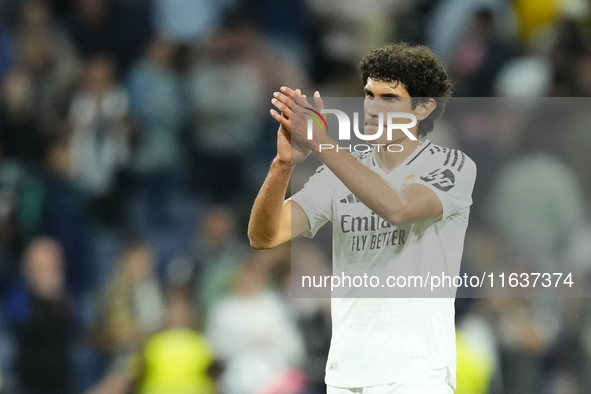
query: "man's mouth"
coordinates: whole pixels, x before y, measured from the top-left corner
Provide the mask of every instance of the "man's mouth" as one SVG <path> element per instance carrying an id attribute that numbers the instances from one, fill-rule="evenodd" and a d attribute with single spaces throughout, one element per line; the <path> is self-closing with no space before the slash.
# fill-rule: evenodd
<path id="1" fill-rule="evenodd" d="M 372 126 L 376 127 L 379 126 L 379 122 L 378 119 L 370 118 L 368 119 L 366 119 L 364 123 L 365 126 Z"/>

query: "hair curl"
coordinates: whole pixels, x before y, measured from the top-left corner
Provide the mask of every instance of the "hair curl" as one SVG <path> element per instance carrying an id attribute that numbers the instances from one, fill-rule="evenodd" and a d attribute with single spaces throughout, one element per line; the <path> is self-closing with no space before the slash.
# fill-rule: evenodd
<path id="1" fill-rule="evenodd" d="M 381 81 L 401 83 L 412 98 L 412 105 L 414 109 L 419 102 L 428 102 L 431 97 L 437 102 L 437 107 L 428 117 L 418 124 L 418 136 L 424 136 L 433 130 L 435 120 L 442 116 L 449 97 L 453 94 L 453 85 L 441 60 L 426 46 L 418 45 L 414 46 L 406 43 L 393 43 L 383 47 L 372 50 L 363 58 L 359 66 L 361 73 L 362 83 L 366 85 L 368 78 Z"/>

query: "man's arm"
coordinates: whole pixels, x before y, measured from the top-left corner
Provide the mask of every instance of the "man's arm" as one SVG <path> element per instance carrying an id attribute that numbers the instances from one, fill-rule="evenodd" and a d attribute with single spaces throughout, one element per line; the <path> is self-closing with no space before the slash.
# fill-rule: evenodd
<path id="1" fill-rule="evenodd" d="M 374 212 L 393 225 L 412 223 L 441 215 L 443 211 L 441 202 L 436 194 L 426 186 L 417 184 L 411 184 L 400 192 L 392 188 L 380 175 L 358 162 L 356 158 L 346 151 L 326 150 L 322 152 L 315 152 L 319 158 L 348 188 L 355 196 Z"/>
<path id="2" fill-rule="evenodd" d="M 303 160 L 310 154 L 310 150 L 304 146 L 292 140 L 290 131 L 280 122 L 277 134 L 277 156 L 273 161 L 268 175 L 256 199 L 252 210 L 248 228 L 248 236 L 252 247 L 256 249 L 271 249 L 303 234 L 311 228 L 306 214 L 300 205 L 290 200 L 284 201 L 289 180 L 295 164 Z M 272 109 L 271 114 L 275 117 L 286 118 L 290 116 L 290 112 L 280 114 Z M 298 88 L 294 93 L 301 94 Z"/>
<path id="3" fill-rule="evenodd" d="M 302 208 L 296 203 L 290 200 L 284 201 L 285 194 L 292 170 L 291 163 L 282 161 L 275 157 L 272 164 L 268 175 L 254 203 L 248 227 L 248 236 L 252 247 L 256 249 L 271 249 L 303 234 L 311 228 L 307 216 Z"/>
<path id="4" fill-rule="evenodd" d="M 337 144 L 322 131 L 314 133 L 314 140 L 310 141 L 306 139 L 306 130 L 292 131 L 291 106 L 291 98 L 303 97 L 299 91 L 294 91 L 288 88 L 281 88 L 284 95 L 278 94 L 274 96 L 278 99 L 272 103 L 282 112 L 282 116 L 276 112 L 271 114 L 283 127 L 291 133 L 291 137 L 306 144 L 328 168 L 332 171 L 355 196 L 374 212 L 390 223 L 395 225 L 411 223 L 438 216 L 443 213 L 443 208 L 439 197 L 430 189 L 423 185 L 411 184 L 401 192 L 394 190 L 380 175 L 358 162 L 356 158 L 346 151 L 328 150 L 320 151 L 318 147 L 322 144 Z M 315 96 L 315 103 L 319 109 L 323 105 L 319 96 Z"/>

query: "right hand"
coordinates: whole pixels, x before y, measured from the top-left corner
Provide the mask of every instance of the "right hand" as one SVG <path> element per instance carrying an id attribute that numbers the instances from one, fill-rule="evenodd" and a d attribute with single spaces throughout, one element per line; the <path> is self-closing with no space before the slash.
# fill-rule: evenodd
<path id="1" fill-rule="evenodd" d="M 306 159 L 311 152 L 311 150 L 295 138 L 292 138 L 291 133 L 291 112 L 287 110 L 280 113 L 273 109 L 270 111 L 272 117 L 279 122 L 279 125 L 277 137 L 277 160 L 285 164 L 294 165 Z M 302 95 L 300 89 L 296 89 L 296 91 L 300 97 L 307 97 Z"/>

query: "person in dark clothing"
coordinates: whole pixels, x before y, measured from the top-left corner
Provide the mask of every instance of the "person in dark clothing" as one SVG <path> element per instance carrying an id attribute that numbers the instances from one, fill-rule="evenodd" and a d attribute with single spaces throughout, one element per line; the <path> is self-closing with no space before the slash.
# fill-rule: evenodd
<path id="1" fill-rule="evenodd" d="M 21 280 L 10 289 L 6 298 L 7 315 L 11 324 L 16 347 L 15 365 L 16 387 L 14 391 L 20 394 L 52 394 L 69 392 L 71 367 L 69 357 L 69 351 L 74 325 L 74 305 L 65 290 L 63 254 L 61 247 L 55 240 L 47 237 L 40 237 L 31 241 L 24 252 Z"/>

